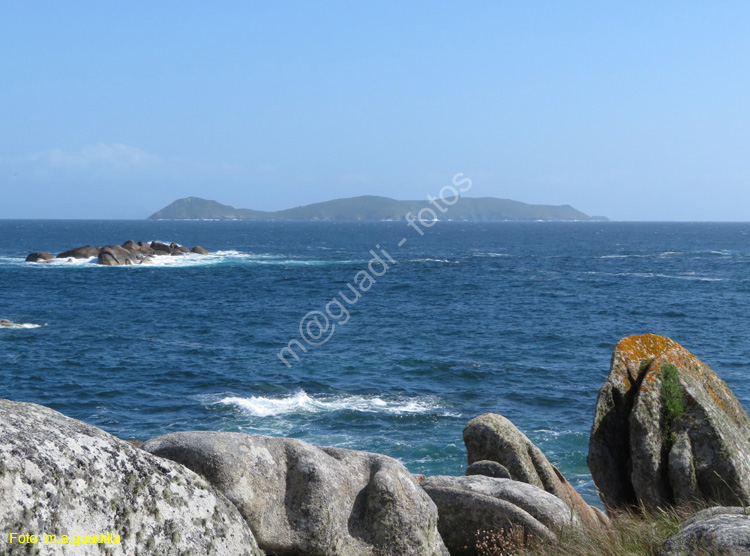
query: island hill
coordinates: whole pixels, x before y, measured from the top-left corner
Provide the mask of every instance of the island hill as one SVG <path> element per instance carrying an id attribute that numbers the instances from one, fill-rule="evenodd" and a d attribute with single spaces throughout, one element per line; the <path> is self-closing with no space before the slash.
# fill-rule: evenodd
<path id="1" fill-rule="evenodd" d="M 235 208 L 215 201 L 192 197 L 180 199 L 150 216 L 148 220 L 246 220 L 261 221 L 280 220 L 303 221 L 380 221 L 403 220 L 407 213 L 418 213 L 421 209 L 432 206 L 428 201 L 401 201 L 379 196 L 361 196 L 333 200 L 272 212 Z M 469 198 L 463 197 L 444 213 L 438 213 L 439 219 L 461 221 L 607 221 L 605 217 L 591 217 L 570 206 L 533 205 L 499 198 Z"/>

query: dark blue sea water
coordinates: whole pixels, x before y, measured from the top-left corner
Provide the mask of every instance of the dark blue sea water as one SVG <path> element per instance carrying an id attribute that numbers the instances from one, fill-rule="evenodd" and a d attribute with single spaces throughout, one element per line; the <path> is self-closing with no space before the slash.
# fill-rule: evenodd
<path id="1" fill-rule="evenodd" d="M 295 437 L 315 443 L 381 452 L 398 458 L 414 473 L 462 474 L 466 464 L 461 429 L 474 416 L 491 411 L 506 415 L 538 445 L 589 501 L 597 501 L 585 461 L 596 392 L 605 379 L 613 346 L 623 336 L 650 331 L 671 336 L 707 362 L 728 382 L 745 406 L 750 406 L 750 323 L 750 224 L 518 223 L 437 223 L 422 236 L 402 223 L 292 223 L 97 221 L 0 221 L 0 317 L 41 327 L 0 330 L 0 397 L 40 403 L 129 439 L 145 439 L 171 431 L 197 429 L 239 431 Z M 22 261 L 30 251 L 58 252 L 78 245 L 119 243 L 131 238 L 203 245 L 216 254 L 209 257 L 165 258 L 152 265 L 104 268 L 89 262 L 28 265 Z M 355 298 L 348 286 L 381 248 L 395 260 L 364 295 L 341 317 L 328 341 L 284 365 L 276 355 L 291 339 L 300 339 L 300 319 L 311 311 L 321 311 L 341 291 Z M 302 331 L 320 332 L 310 320 Z M 332 303 L 329 312 L 338 317 L 340 309 Z"/>

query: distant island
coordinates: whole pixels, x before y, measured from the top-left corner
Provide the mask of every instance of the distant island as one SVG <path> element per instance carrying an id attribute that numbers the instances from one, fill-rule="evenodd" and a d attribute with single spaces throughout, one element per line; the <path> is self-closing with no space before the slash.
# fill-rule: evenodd
<path id="1" fill-rule="evenodd" d="M 408 212 L 416 214 L 422 209 L 431 206 L 429 201 L 401 201 L 379 196 L 361 196 L 350 198 L 338 199 L 272 212 L 236 208 L 211 200 L 194 197 L 179 199 L 150 216 L 148 220 L 241 220 L 264 221 L 279 220 L 302 221 L 394 221 L 403 220 Z M 469 198 L 463 197 L 444 213 L 437 211 L 438 219 L 460 221 L 605 221 L 605 217 L 589 216 L 568 205 L 557 206 L 547 205 L 533 205 L 511 200 L 487 197 L 483 198 Z"/>

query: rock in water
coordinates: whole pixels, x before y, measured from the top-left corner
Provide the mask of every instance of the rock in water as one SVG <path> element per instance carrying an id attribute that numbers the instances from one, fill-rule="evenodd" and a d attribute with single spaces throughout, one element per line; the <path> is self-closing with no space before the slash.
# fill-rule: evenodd
<path id="1" fill-rule="evenodd" d="M 54 259 L 54 255 L 48 252 L 36 252 L 29 254 L 25 260 L 27 262 L 42 262 Z"/>
<path id="2" fill-rule="evenodd" d="M 111 245 L 101 249 L 98 256 L 98 264 L 110 266 L 129 265 L 140 264 L 140 263 L 144 257 L 138 252 L 130 251 L 119 245 Z"/>
<path id="3" fill-rule="evenodd" d="M 506 468 L 513 480 L 530 484 L 543 489 L 564 501 L 586 525 L 594 525 L 609 522 L 604 514 L 588 505 L 556 468 L 548 461 L 546 457 L 511 421 L 500 415 L 488 413 L 472 419 L 464 428 L 463 435 L 467 451 L 469 466 L 483 460 L 495 461 Z"/>
<path id="4" fill-rule="evenodd" d="M 169 245 L 155 241 L 151 241 L 150 248 L 154 250 L 157 255 L 170 255 L 171 251 Z"/>
<path id="5" fill-rule="evenodd" d="M 176 255 L 185 254 L 190 252 L 188 248 L 184 246 L 179 245 L 174 242 L 172 242 L 169 247 L 172 255 Z"/>
<path id="6" fill-rule="evenodd" d="M 203 247 L 201 246 L 195 246 L 189 251 L 194 254 L 204 255 L 208 255 L 209 251 Z"/>
<path id="7" fill-rule="evenodd" d="M 750 419 L 728 386 L 706 365 L 677 343 L 665 337 L 648 334 L 624 338 L 616 345 L 609 375 L 598 396 L 589 447 L 588 463 L 603 503 L 610 509 L 632 507 L 641 503 L 649 507 L 662 507 L 704 498 L 716 503 L 731 505 L 750 502 Z"/>
<path id="8" fill-rule="evenodd" d="M 80 247 L 68 250 L 61 253 L 57 255 L 57 258 L 67 258 L 80 259 L 96 257 L 99 255 L 100 247 L 94 247 L 90 245 Z"/>
<path id="9" fill-rule="evenodd" d="M 235 507 L 196 474 L 177 464 L 151 455 L 98 429 L 39 405 L 0 400 L 0 518 L 5 532 L 0 537 L 0 554 L 17 555 L 33 553 L 32 549 L 44 548 L 43 554 L 109 554 L 116 556 L 139 554 L 159 554 L 175 556 L 187 554 L 262 556 L 251 531 Z M 46 551 L 47 544 L 9 544 L 9 532 L 56 536 L 58 541 L 68 534 L 70 545 L 58 544 L 53 551 Z M 73 547 L 73 535 L 98 535 L 107 533 L 120 535 L 121 543 Z"/>
<path id="10" fill-rule="evenodd" d="M 524 537 L 531 536 L 553 542 L 563 528 L 581 525 L 564 502 L 557 497 L 535 486 L 509 479 L 499 479 L 476 475 L 461 477 L 437 476 L 427 478 L 420 484 L 438 507 L 440 533 L 452 556 L 477 556 L 477 534 L 481 531 L 510 531 L 513 527 L 523 529 Z"/>
<path id="11" fill-rule="evenodd" d="M 299 440 L 220 432 L 185 432 L 168 434 L 145 442 L 143 449 L 182 464 L 203 476 L 235 504 L 251 527 L 261 548 L 278 556 L 372 556 L 389 555 L 412 556 L 448 556 L 438 531 L 436 507 L 417 482 L 399 462 L 386 456 L 349 450 L 313 446 Z"/>
<path id="12" fill-rule="evenodd" d="M 681 530 L 670 538 L 662 547 L 660 556 L 692 556 L 698 554 L 719 554 L 723 556 L 747 556 L 750 552 L 750 515 L 743 507 L 714 507 L 697 513 L 682 524 Z"/>

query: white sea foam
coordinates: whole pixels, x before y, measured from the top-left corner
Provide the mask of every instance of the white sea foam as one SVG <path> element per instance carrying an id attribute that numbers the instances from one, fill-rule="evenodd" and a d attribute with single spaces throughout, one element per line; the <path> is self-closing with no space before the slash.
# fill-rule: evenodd
<path id="1" fill-rule="evenodd" d="M 89 258 L 83 258 L 79 259 L 71 258 L 70 259 L 64 258 L 58 258 L 52 259 L 43 263 L 34 263 L 35 265 L 42 266 L 82 266 L 95 264 L 97 261 L 97 257 L 93 257 Z"/>
<path id="2" fill-rule="evenodd" d="M 265 265 L 274 266 L 315 266 L 367 264 L 368 260 L 353 260 L 343 259 L 339 260 L 309 259 L 280 255 L 250 253 L 233 250 L 220 250 L 205 256 L 191 253 L 179 256 L 154 256 L 137 265 L 125 265 L 116 267 L 129 269 L 144 268 L 173 268 L 227 264 Z M 83 267 L 96 268 L 112 268 L 105 265 L 98 265 L 96 257 L 81 259 L 56 258 L 43 263 L 25 263 L 25 258 L 13 257 L 0 257 L 0 265 L 6 264 L 27 266 L 31 268 L 79 268 Z"/>
<path id="3" fill-rule="evenodd" d="M 504 257 L 513 257 L 514 255 L 507 253 L 488 252 L 485 252 L 481 253 L 476 253 L 476 256 L 483 257 L 495 258 Z"/>
<path id="4" fill-rule="evenodd" d="M 0 324 L 0 330 L 5 329 L 33 329 L 40 328 L 45 325 L 36 324 L 32 323 L 12 323 L 10 324 Z"/>
<path id="5" fill-rule="evenodd" d="M 409 414 L 425 414 L 434 413 L 448 415 L 435 398 L 423 397 L 399 397 L 388 399 L 376 396 L 344 395 L 318 395 L 310 396 L 304 390 L 291 395 L 278 397 L 252 396 L 248 398 L 229 396 L 214 403 L 237 407 L 253 416 L 264 417 L 306 413 L 330 413 L 348 411 L 364 413 Z"/>

